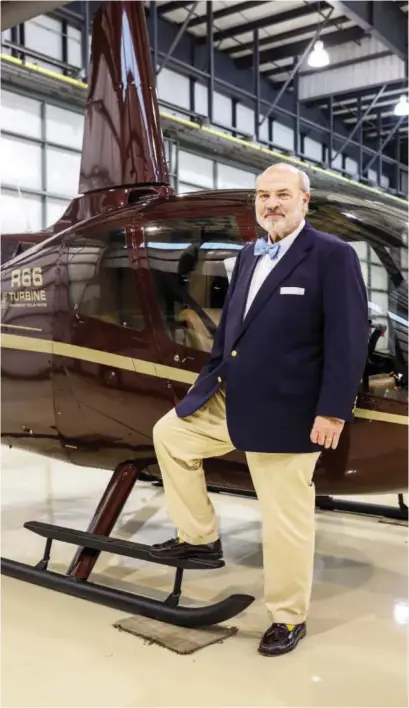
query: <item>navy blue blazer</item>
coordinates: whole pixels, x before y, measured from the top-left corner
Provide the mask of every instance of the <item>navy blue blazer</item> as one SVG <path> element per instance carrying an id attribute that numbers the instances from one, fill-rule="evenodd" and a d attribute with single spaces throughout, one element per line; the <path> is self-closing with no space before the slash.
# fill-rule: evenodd
<path id="1" fill-rule="evenodd" d="M 216 393 L 222 381 L 226 388 L 226 414 L 229 433 L 236 449 L 249 452 L 302 453 L 323 450 L 321 446 L 311 443 L 310 436 L 315 416 L 329 416 L 351 421 L 355 399 L 366 361 L 369 335 L 367 294 L 358 257 L 350 245 L 333 235 L 317 231 L 307 222 L 295 241 L 269 274 L 257 294 L 244 320 L 243 315 L 253 273 L 259 257 L 254 256 L 254 243 L 246 244 L 238 254 L 211 354 L 191 390 L 176 406 L 178 417 L 187 417 L 199 409 Z M 303 294 L 291 294 L 286 288 L 300 288 Z"/>

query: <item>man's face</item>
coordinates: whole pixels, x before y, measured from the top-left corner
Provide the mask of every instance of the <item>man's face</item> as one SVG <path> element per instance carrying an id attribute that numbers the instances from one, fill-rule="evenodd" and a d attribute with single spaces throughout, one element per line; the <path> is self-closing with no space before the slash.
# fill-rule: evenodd
<path id="1" fill-rule="evenodd" d="M 259 225 L 269 233 L 273 240 L 277 240 L 286 236 L 296 229 L 306 214 L 310 195 L 301 189 L 299 174 L 284 170 L 272 169 L 259 177 L 256 184 L 256 217 Z"/>

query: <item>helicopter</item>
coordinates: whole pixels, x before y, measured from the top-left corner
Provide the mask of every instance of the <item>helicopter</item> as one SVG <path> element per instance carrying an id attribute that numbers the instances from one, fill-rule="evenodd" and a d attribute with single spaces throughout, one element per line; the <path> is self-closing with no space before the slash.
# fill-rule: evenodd
<path id="1" fill-rule="evenodd" d="M 1 332 L 2 444 L 87 467 L 112 470 L 112 476 L 86 533 L 30 520 L 24 527 L 46 538 L 44 556 L 35 567 L 2 558 L 2 573 L 80 597 L 184 626 L 215 624 L 239 613 L 255 599 L 248 595 L 233 595 L 212 606 L 186 609 L 179 606 L 183 570 L 213 567 L 203 561 L 166 563 L 177 567 L 173 592 L 163 602 L 90 583 L 88 579 L 102 550 L 158 563 L 149 554 L 149 547 L 112 538 L 110 534 L 137 479 L 161 483 L 151 436 L 155 423 L 185 395 L 209 357 L 238 251 L 262 233 L 254 217 L 254 190 L 211 190 L 177 195 L 170 184 L 156 98 L 143 3 L 105 2 L 93 16 L 91 65 L 78 193 L 56 224 L 37 234 L 2 235 Z M 374 264 L 371 288 L 368 292 L 370 333 L 367 362 L 354 407 L 354 423 L 346 424 L 336 450 L 323 450 L 313 476 L 318 497 L 324 500 L 333 495 L 403 493 L 407 490 L 408 424 L 408 297 L 402 262 L 407 253 L 407 203 L 328 176 L 319 177 L 306 166 L 311 175 L 312 191 L 308 219 L 315 228 L 337 234 Z M 220 458 L 204 461 L 208 489 L 232 493 L 255 494 L 243 452 L 235 451 Z M 79 546 L 65 576 L 48 570 L 52 540 L 58 540 Z"/>

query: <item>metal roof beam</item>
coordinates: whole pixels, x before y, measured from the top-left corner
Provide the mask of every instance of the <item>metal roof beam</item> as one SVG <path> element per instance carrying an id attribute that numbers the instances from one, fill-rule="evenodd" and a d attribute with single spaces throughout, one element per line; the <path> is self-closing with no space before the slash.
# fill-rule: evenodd
<path id="1" fill-rule="evenodd" d="M 279 64 L 276 68 L 267 70 L 261 72 L 263 76 L 268 78 L 283 74 L 286 74 L 291 72 L 293 68 L 293 62 L 280 66 Z M 300 74 L 301 76 L 301 71 Z"/>
<path id="2" fill-rule="evenodd" d="M 271 14 L 257 19 L 251 22 L 243 22 L 236 26 L 215 32 L 213 38 L 215 43 L 223 39 L 235 37 L 239 35 L 247 33 L 254 30 L 276 25 L 280 23 L 304 17 L 317 12 L 328 7 L 328 2 L 312 2 L 307 5 L 289 10 L 278 14 Z M 204 38 L 202 41 L 206 41 Z"/>
<path id="3" fill-rule="evenodd" d="M 259 39 L 259 48 L 269 44 L 282 42 L 302 36 L 308 33 L 308 32 L 315 33 L 317 29 L 317 24 L 316 22 L 280 34 Z M 222 50 L 231 55 L 237 52 L 248 50 L 253 51 L 253 42 L 238 45 Z M 343 17 L 338 17 L 328 21 L 326 25 L 327 27 L 336 26 L 343 22 L 345 22 L 347 18 Z"/>
<path id="4" fill-rule="evenodd" d="M 396 95 L 389 98 L 386 97 L 385 100 L 378 101 L 375 109 L 383 114 L 393 112 L 395 106 L 397 102 L 398 97 Z M 340 105 L 338 110 L 334 110 L 334 116 L 344 117 L 349 111 L 351 107 L 353 107 L 357 104 L 353 103 L 345 105 L 341 106 Z M 362 110 L 366 110 L 370 104 L 362 102 Z"/>
<path id="5" fill-rule="evenodd" d="M 305 50 L 311 40 L 309 39 L 266 50 L 260 53 L 260 65 L 284 59 L 301 55 Z M 353 27 L 341 32 L 337 31 L 322 35 L 324 39 L 326 48 L 361 39 L 365 36 L 365 31 L 358 27 Z M 246 69 L 251 68 L 253 61 L 252 54 L 235 60 L 237 67 L 241 69 Z"/>
<path id="6" fill-rule="evenodd" d="M 391 52 L 384 50 L 386 51 L 364 56 L 338 62 L 325 67 L 308 70 L 303 70 L 299 72 L 299 77 L 304 77 L 312 75 L 315 75 L 324 71 L 332 71 L 336 69 L 343 68 L 373 60 L 392 56 Z M 263 75 L 269 78 L 277 75 L 284 74 L 290 71 L 292 67 L 292 62 L 283 66 L 263 71 Z"/>
<path id="7" fill-rule="evenodd" d="M 385 1 L 353 0 L 344 0 L 346 1 L 333 0 L 330 4 L 339 9 L 348 17 L 361 28 L 375 37 L 393 52 L 403 60 L 407 62 L 408 50 L 408 23 L 401 11 L 394 2 Z"/>
<path id="8" fill-rule="evenodd" d="M 233 3 L 227 7 L 216 11 L 213 14 L 213 20 L 216 20 L 256 7 L 262 4 L 264 4 L 265 0 L 251 0 L 237 4 Z M 188 25 L 188 29 L 206 23 L 206 13 L 202 15 L 191 20 Z"/>
<path id="9" fill-rule="evenodd" d="M 163 15 L 169 12 L 179 9 L 183 9 L 187 7 L 192 4 L 192 0 L 184 1 L 178 1 L 174 0 L 174 1 L 166 3 L 157 7 L 158 14 Z"/>
<path id="10" fill-rule="evenodd" d="M 18 0 L 4 0 L 1 4 L 1 28 L 2 32 L 19 24 L 34 18 L 36 16 L 50 12 L 56 8 L 67 4 L 66 0 L 38 0 L 34 1 Z"/>

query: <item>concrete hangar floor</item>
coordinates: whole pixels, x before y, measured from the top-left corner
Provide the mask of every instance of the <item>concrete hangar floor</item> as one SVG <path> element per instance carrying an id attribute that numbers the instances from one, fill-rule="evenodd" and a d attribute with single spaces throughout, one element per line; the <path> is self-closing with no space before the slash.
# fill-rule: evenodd
<path id="1" fill-rule="evenodd" d="M 407 624 L 409 619 L 407 580 L 407 526 L 403 523 L 343 513 L 317 512 L 315 579 L 307 637 L 289 655 L 268 659 L 257 654 L 258 639 L 268 624 L 262 601 L 262 568 L 259 509 L 255 500 L 212 494 L 221 521 L 227 566 L 219 570 L 187 572 L 183 594 L 198 601 L 213 601 L 227 592 L 248 592 L 256 596 L 256 602 L 230 622 L 239 628 L 237 635 L 188 655 L 180 655 L 113 627 L 124 613 L 2 576 L 2 673 L 1 706 L 26 708 L 162 706 L 267 706 L 384 707 L 407 706 Z M 85 530 L 110 474 L 96 470 L 76 468 L 2 447 L 2 556 L 34 564 L 42 557 L 44 540 L 22 528 L 25 521 L 34 519 Z M 162 488 L 140 483 L 132 494 L 113 535 L 152 544 L 174 533 L 166 514 Z M 146 593 L 148 588 L 158 593 L 171 584 L 173 569 L 102 553 L 92 576 L 93 581 Z M 50 569 L 64 572 L 73 554 L 73 547 L 54 542 Z M 377 499 L 381 503 L 396 504 L 396 497 Z"/>

